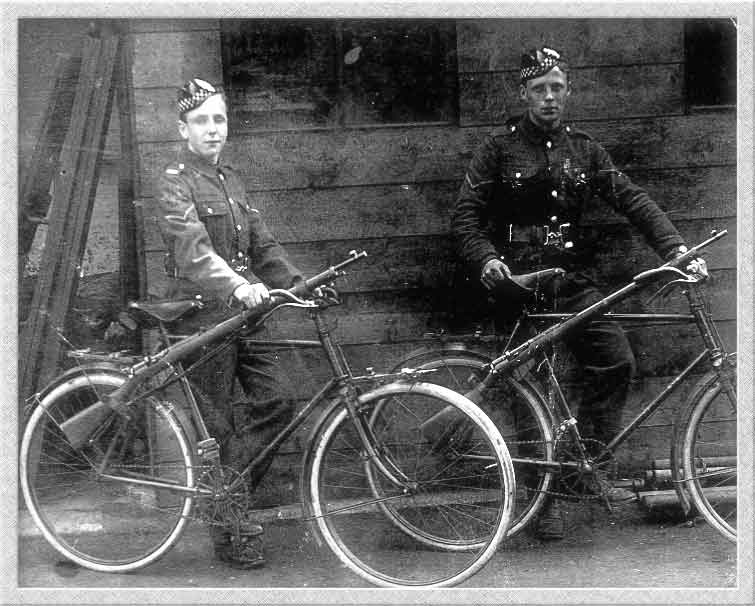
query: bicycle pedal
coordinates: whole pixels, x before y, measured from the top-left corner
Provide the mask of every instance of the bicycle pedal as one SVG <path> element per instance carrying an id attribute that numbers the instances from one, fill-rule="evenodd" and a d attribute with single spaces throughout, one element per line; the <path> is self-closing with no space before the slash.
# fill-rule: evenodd
<path id="1" fill-rule="evenodd" d="M 197 443 L 197 454 L 205 460 L 210 461 L 218 461 L 220 458 L 220 448 L 215 438 L 208 438 Z"/>

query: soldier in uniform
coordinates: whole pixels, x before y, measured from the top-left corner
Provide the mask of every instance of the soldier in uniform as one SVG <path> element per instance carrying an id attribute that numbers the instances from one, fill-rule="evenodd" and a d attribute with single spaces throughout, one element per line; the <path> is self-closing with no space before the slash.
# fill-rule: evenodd
<path id="1" fill-rule="evenodd" d="M 544 46 L 522 55 L 520 75 L 520 96 L 527 108 L 526 114 L 511 121 L 485 138 L 471 160 L 452 215 L 452 227 L 466 272 L 467 286 L 483 284 L 501 308 L 505 309 L 507 276 L 560 266 L 568 272 L 558 282 L 545 286 L 543 294 L 557 301 L 559 311 L 578 311 L 603 298 L 592 275 L 594 251 L 580 222 L 587 203 L 595 196 L 629 219 L 661 257 L 669 261 L 687 250 L 681 235 L 649 195 L 615 167 L 605 149 L 584 131 L 564 123 L 562 117 L 570 91 L 568 68 L 560 52 Z M 598 320 L 565 342 L 582 370 L 583 380 L 579 416 L 580 422 L 590 418 L 596 440 L 606 443 L 618 432 L 635 361 L 630 345 L 620 325 Z M 558 539 L 564 536 L 564 517 L 558 500 L 551 500 L 544 506 L 537 529 L 542 538 Z M 614 488 L 607 491 L 609 500 L 624 500 L 635 496 L 628 491 Z M 690 269 L 705 272 L 704 262 L 699 258 Z"/>
<path id="2" fill-rule="evenodd" d="M 160 174 L 157 185 L 158 223 L 168 250 L 166 268 L 169 275 L 167 296 L 174 298 L 201 297 L 205 305 L 203 311 L 184 323 L 183 328 L 186 332 L 215 324 L 239 310 L 233 306 L 255 307 L 269 300 L 268 287 L 289 288 L 302 278 L 266 225 L 258 210 L 249 206 L 242 177 L 220 160 L 228 132 L 226 100 L 222 90 L 201 79 L 194 78 L 179 91 L 177 100 L 178 130 L 186 144 Z M 242 343 L 235 343 L 221 354 L 200 365 L 192 376 L 210 398 L 211 410 L 203 410 L 215 437 L 219 439 L 224 462 L 242 469 L 293 416 L 293 404 L 284 387 L 276 355 L 271 352 L 247 351 Z M 211 531 L 217 557 L 236 567 L 249 568 L 263 565 L 262 526 L 247 519 L 239 536 L 232 537 L 231 520 L 217 520 Z M 236 378 L 245 393 L 239 401 L 232 401 L 232 389 Z M 252 481 L 251 490 L 264 473 L 264 469 Z"/>

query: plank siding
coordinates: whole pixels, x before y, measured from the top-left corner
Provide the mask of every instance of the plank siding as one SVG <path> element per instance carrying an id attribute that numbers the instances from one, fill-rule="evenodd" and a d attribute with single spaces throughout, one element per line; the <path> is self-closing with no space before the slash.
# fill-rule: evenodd
<path id="1" fill-rule="evenodd" d="M 518 69 L 521 53 L 528 48 L 551 44 L 564 53 L 571 67 L 679 62 L 684 60 L 682 22 L 664 19 L 482 19 L 478 20 L 462 20 L 457 23 L 457 48 L 460 73 Z"/>
<path id="2" fill-rule="evenodd" d="M 684 112 L 684 100 L 682 86 L 684 65 L 680 63 L 664 64 L 573 68 L 570 72 L 570 83 L 573 97 L 580 100 L 569 107 L 569 119 L 574 120 L 660 115 L 678 115 Z M 495 124 L 522 113 L 524 109 L 519 96 L 518 70 L 475 72 L 460 74 L 460 122 L 463 126 L 478 124 Z"/>
<path id="3" fill-rule="evenodd" d="M 296 263 L 309 275 L 344 257 L 350 249 L 365 249 L 370 255 L 339 282 L 344 304 L 331 313 L 354 370 L 385 370 L 425 342 L 424 333 L 446 327 L 455 310 L 448 289 L 456 262 L 449 231 L 449 214 L 468 163 L 481 138 L 520 110 L 516 77 L 521 49 L 550 40 L 567 54 L 574 74 L 569 118 L 607 147 L 617 165 L 650 191 L 691 244 L 705 238 L 711 229 L 728 228 L 732 234 L 710 250 L 712 308 L 727 342 L 736 347 L 736 114 L 724 111 L 703 115 L 685 114 L 683 21 L 666 19 L 589 20 L 482 19 L 457 21 L 459 85 L 459 125 L 378 125 L 344 129 L 333 127 L 278 129 L 265 125 L 243 129 L 232 123 L 225 159 L 242 172 L 252 204 L 259 208 Z M 193 75 L 220 80 L 220 25 L 214 20 L 140 20 L 130 23 L 135 52 L 134 86 L 145 226 L 146 262 L 150 295 L 161 297 L 164 248 L 150 213 L 155 176 L 180 147 L 173 107 L 176 86 Z M 638 376 L 632 386 L 627 416 L 639 411 L 642 399 L 659 390 L 666 376 L 682 367 L 695 340 L 692 331 L 674 326 L 633 327 L 628 331 L 638 358 Z M 657 264 L 656 256 L 622 218 L 600 206 L 592 208 L 587 222 L 606 236 L 596 258 L 605 288 L 618 287 L 640 270 Z M 650 419 L 623 450 L 620 462 L 639 468 L 654 458 L 667 457 L 673 406 L 685 393 L 681 390 L 667 410 Z M 274 481 L 262 491 L 286 502 L 296 499 L 295 478 L 311 421 L 287 442 L 273 468 Z M 283 367 L 292 374 L 300 402 L 312 395 L 328 375 L 322 354 L 311 350 L 281 351 Z M 269 323 L 275 337 L 314 338 L 306 317 L 287 310 Z M 636 297 L 626 305 L 635 310 L 644 299 Z M 678 307 L 678 296 L 668 304 Z"/>

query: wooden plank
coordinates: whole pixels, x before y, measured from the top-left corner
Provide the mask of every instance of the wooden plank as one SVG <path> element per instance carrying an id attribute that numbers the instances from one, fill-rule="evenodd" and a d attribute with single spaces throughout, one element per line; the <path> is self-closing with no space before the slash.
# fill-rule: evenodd
<path id="1" fill-rule="evenodd" d="M 682 114 L 685 108 L 683 85 L 684 79 L 684 64 L 640 65 L 579 68 L 570 71 L 572 92 L 567 107 L 570 120 L 588 120 L 602 118 L 618 119 L 640 116 Z M 459 109 L 461 126 L 502 123 L 511 116 L 523 114 L 526 109 L 519 97 L 518 71 L 464 73 L 459 77 L 460 92 Z"/>
<path id="2" fill-rule="evenodd" d="M 134 34 L 171 33 L 179 32 L 179 33 L 203 31 L 217 31 L 220 27 L 220 23 L 218 19 L 185 18 L 177 19 L 137 19 L 128 20 L 129 31 Z"/>
<path id="3" fill-rule="evenodd" d="M 246 181 L 248 190 L 297 189 L 394 184 L 403 185 L 426 181 L 443 180 L 455 176 L 460 182 L 475 149 L 491 128 L 421 127 L 331 131 L 245 134 L 230 139 L 224 156 L 227 162 L 238 169 Z M 725 112 L 714 115 L 697 115 L 629 120 L 581 122 L 577 124 L 605 146 L 617 165 L 630 174 L 637 169 L 660 169 L 732 165 L 736 164 L 736 114 Z M 171 112 L 155 123 L 152 134 L 140 134 L 140 158 L 143 169 L 144 197 L 151 197 L 156 175 L 176 154 L 175 115 Z"/>
<path id="4" fill-rule="evenodd" d="M 132 80 L 133 64 L 133 49 L 130 38 L 124 36 L 115 79 L 121 151 L 119 167 L 118 194 L 119 265 L 120 272 L 119 289 L 124 307 L 128 300 L 139 299 L 139 249 L 143 249 L 143 229 L 137 229 L 137 219 L 134 203 L 137 192 L 141 190 L 139 168 L 136 162 L 137 152 L 137 142 L 133 119 L 134 115 L 133 84 Z"/>
<path id="5" fill-rule="evenodd" d="M 173 105 L 177 88 L 193 77 L 199 77 L 215 82 L 222 82 L 220 32 L 216 29 L 189 31 L 157 31 L 153 33 L 142 33 L 133 35 L 134 54 L 133 63 L 136 68 L 133 75 L 133 85 L 137 88 L 173 88 L 170 108 L 174 114 Z M 175 128 L 175 116 L 171 124 Z"/>
<path id="6" fill-rule="evenodd" d="M 622 65 L 642 63 L 680 62 L 684 60 L 684 24 L 682 20 L 666 19 L 472 19 L 457 21 L 457 43 L 459 72 L 472 72 L 520 68 L 521 53 L 531 48 L 549 44 L 563 52 L 571 66 L 610 65 Z"/>
<path id="7" fill-rule="evenodd" d="M 72 117 L 61 160 L 59 173 L 56 181 L 51 224 L 43 257 L 43 267 L 32 302 L 32 310 L 22 333 L 21 346 L 22 373 L 19 383 L 19 396 L 28 397 L 38 385 L 48 381 L 56 369 L 61 345 L 54 331 L 65 325 L 66 316 L 74 293 L 97 185 L 98 167 L 105 141 L 113 93 L 111 85 L 119 43 L 118 36 L 108 36 L 102 39 L 86 38 L 80 76 L 72 111 Z"/>
<path id="8" fill-rule="evenodd" d="M 735 165 L 663 169 L 655 170 L 633 169 L 629 175 L 634 183 L 646 189 L 648 193 L 665 211 L 673 221 L 700 219 L 727 219 L 737 216 L 737 178 Z M 625 220 L 610 209 L 607 204 L 597 204 L 589 209 L 584 219 L 592 223 L 603 223 Z"/>
<path id="9" fill-rule="evenodd" d="M 397 289 L 434 287 L 449 281 L 455 262 L 451 252 L 453 245 L 446 236 L 425 238 L 374 239 L 320 242 L 314 246 L 310 243 L 299 243 L 286 246 L 290 256 L 305 275 L 312 275 L 331 265 L 344 259 L 352 249 L 363 248 L 368 251 L 368 258 L 350 268 L 347 275 L 339 281 L 340 287 L 346 291 L 369 291 L 387 288 Z M 164 252 L 160 251 L 147 251 L 148 274 L 155 277 L 150 279 L 150 295 L 159 297 L 164 290 L 157 281 L 164 274 L 163 267 Z"/>
<path id="10" fill-rule="evenodd" d="M 36 137 L 36 142 L 30 161 L 21 176 L 21 186 L 18 241 L 19 247 L 19 273 L 23 272 L 23 263 L 32 245 L 38 224 L 30 218 L 46 218 L 49 209 L 50 199 L 50 188 L 59 160 L 61 149 L 71 118 L 71 112 L 74 101 L 77 80 L 81 64 L 81 58 L 67 55 L 59 55 L 56 61 L 54 85 L 50 93 L 49 102 Z"/>

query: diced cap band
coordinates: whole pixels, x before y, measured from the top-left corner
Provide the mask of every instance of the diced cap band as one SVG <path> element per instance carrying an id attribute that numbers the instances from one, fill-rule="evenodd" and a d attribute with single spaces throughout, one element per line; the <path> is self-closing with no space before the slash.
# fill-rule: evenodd
<path id="1" fill-rule="evenodd" d="M 208 82 L 198 78 L 194 78 L 189 81 L 179 90 L 176 103 L 178 112 L 181 116 L 187 112 L 198 107 L 208 98 L 213 95 L 222 93 L 221 89 L 217 88 Z"/>
<path id="2" fill-rule="evenodd" d="M 553 68 L 565 63 L 561 53 L 548 47 L 543 47 L 539 49 L 532 49 L 521 56 L 520 79 L 523 84 L 530 79 L 539 77 L 545 74 Z"/>

